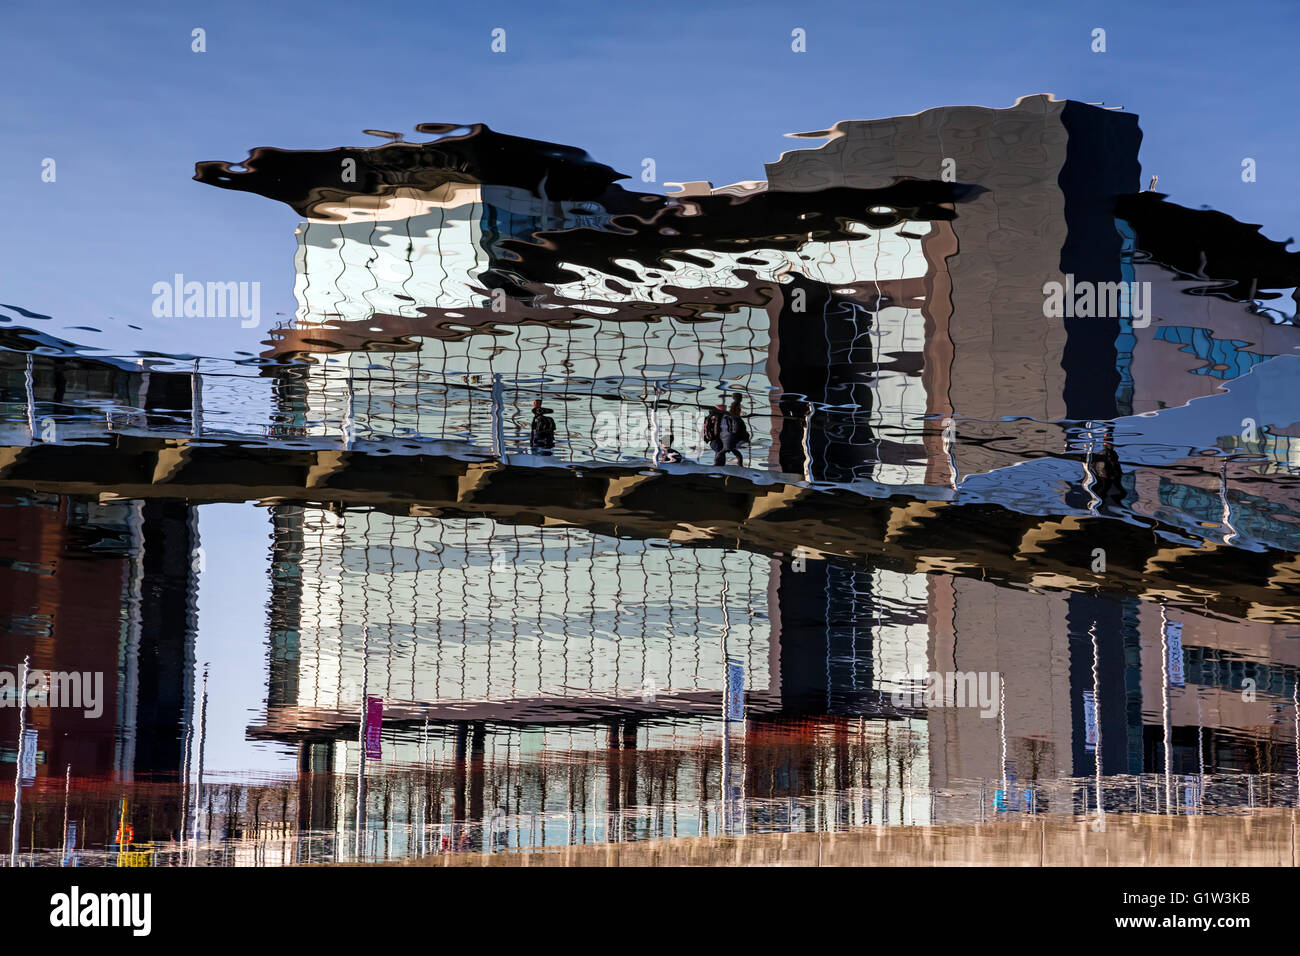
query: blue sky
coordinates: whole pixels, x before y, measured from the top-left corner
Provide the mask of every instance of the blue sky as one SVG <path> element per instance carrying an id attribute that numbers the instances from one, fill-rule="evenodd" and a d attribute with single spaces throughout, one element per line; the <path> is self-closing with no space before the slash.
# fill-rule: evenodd
<path id="1" fill-rule="evenodd" d="M 204 552 L 204 571 L 199 575 L 196 655 L 196 695 L 204 665 L 209 666 L 205 767 L 217 773 L 258 769 L 292 771 L 292 751 L 285 745 L 245 740 L 246 728 L 264 721 L 269 666 L 267 660 L 267 607 L 270 597 L 269 510 L 250 503 L 206 505 L 198 509 L 200 545 Z"/>
<path id="2" fill-rule="evenodd" d="M 0 14 L 0 55 L 10 78 L 0 96 L 0 195 L 10 223 L 0 239 L 0 300 L 56 317 L 48 331 L 86 326 L 66 334 L 87 345 L 219 355 L 256 351 L 275 312 L 292 312 L 293 211 L 260 197 L 217 190 L 190 181 L 196 160 L 240 160 L 258 144 L 311 149 L 373 142 L 363 127 L 407 131 L 420 121 L 484 122 L 501 131 L 579 146 L 623 172 L 637 173 L 644 156 L 655 158 L 660 180 L 710 179 L 716 184 L 764 176 L 762 164 L 795 145 L 782 134 L 824 128 L 838 120 L 903 114 L 950 103 L 1008 106 L 1020 95 L 1038 92 L 1122 106 L 1142 116 L 1144 183 L 1153 171 L 1176 203 L 1217 207 L 1281 240 L 1300 232 L 1293 56 L 1300 6 L 1293 3 L 1193 3 L 954 4 L 898 3 L 500 3 L 477 5 L 234 2 L 218 6 L 178 3 L 28 5 Z M 151 286 L 179 272 L 189 279 L 261 282 L 263 328 L 242 330 L 237 319 L 155 319 Z M 1258 182 L 1242 183 L 1239 164 L 1248 155 L 1258 162 Z M 494 27 L 507 29 L 507 53 L 489 50 Z M 793 28 L 806 30 L 808 53 L 790 51 Z M 1091 53 L 1091 31 L 1107 30 L 1107 52 Z M 190 52 L 193 28 L 206 30 L 207 52 Z M 56 183 L 39 179 L 45 156 L 57 161 Z"/>

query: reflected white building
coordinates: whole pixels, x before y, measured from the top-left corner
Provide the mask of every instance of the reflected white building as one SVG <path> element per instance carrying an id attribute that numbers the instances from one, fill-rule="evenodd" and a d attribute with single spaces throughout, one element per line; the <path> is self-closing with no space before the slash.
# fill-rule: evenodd
<path id="1" fill-rule="evenodd" d="M 791 301 L 744 301 L 754 289 L 783 289 L 797 279 L 839 292 L 849 300 L 871 300 L 874 311 L 850 310 L 847 327 L 826 338 L 824 361 L 869 371 L 875 400 L 861 407 L 842 406 L 863 446 L 915 442 L 933 409 L 919 371 L 927 344 L 925 307 L 913 298 L 938 268 L 927 246 L 947 224 L 903 219 L 881 227 L 849 222 L 844 229 L 860 238 L 805 242 L 794 249 L 764 248 L 760 239 L 740 252 L 689 247 L 651 264 L 618 254 L 619 231 L 595 204 L 548 200 L 513 188 L 456 184 L 436 191 L 399 190 L 392 197 L 360 197 L 334 204 L 300 226 L 295 289 L 298 311 L 281 351 L 312 350 L 337 339 L 340 344 L 314 353 L 318 363 L 305 373 L 291 412 L 305 434 L 465 441 L 508 453 L 527 453 L 532 401 L 555 409 L 558 457 L 575 461 L 654 460 L 658 443 L 668 443 L 691 458 L 712 462 L 697 434 L 703 410 L 725 395 L 740 395 L 751 433 L 748 466 L 780 469 L 772 431 L 785 415 L 778 403 L 790 387 L 783 377 L 775 326 L 785 309 L 809 335 L 828 318 L 798 290 Z M 503 290 L 487 288 L 486 275 L 525 251 L 535 232 L 603 228 L 618 277 L 590 265 L 561 258 L 557 266 L 572 280 L 549 283 L 524 316 L 505 311 Z M 912 457 L 874 455 L 872 477 L 891 484 L 923 483 L 928 463 L 914 452 Z M 386 350 L 382 344 L 400 334 L 412 343 L 406 350 Z M 798 471 L 820 479 L 810 461 Z M 853 435 L 833 440 L 853 445 Z"/>

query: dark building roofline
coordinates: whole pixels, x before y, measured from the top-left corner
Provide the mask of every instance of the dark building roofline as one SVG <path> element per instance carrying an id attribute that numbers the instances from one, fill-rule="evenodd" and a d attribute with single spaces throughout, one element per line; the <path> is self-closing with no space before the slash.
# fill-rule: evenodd
<path id="1" fill-rule="evenodd" d="M 1260 225 L 1240 222 L 1225 213 L 1208 209 L 1194 210 L 1166 201 L 1167 195 L 1155 192 L 1142 192 L 1116 198 L 1116 215 L 1130 224 L 1137 234 L 1137 246 L 1153 261 L 1189 276 L 1203 278 L 1219 284 L 1218 288 L 1204 287 L 1216 296 L 1237 300 L 1278 298 L 1277 294 L 1265 294 L 1261 290 L 1300 287 L 1300 252 L 1289 252 L 1286 247 L 1292 240 L 1277 242 L 1262 236 Z"/>
<path id="2" fill-rule="evenodd" d="M 494 132 L 485 125 L 419 124 L 415 131 L 441 135 L 426 143 L 393 142 L 373 147 L 344 147 L 315 151 L 257 147 L 242 164 L 213 161 L 196 163 L 195 181 L 227 189 L 252 192 L 286 203 L 306 217 L 321 203 L 343 201 L 354 196 L 390 194 L 401 188 L 433 189 L 450 182 L 512 186 L 536 192 L 541 189 L 553 199 L 582 200 L 598 196 L 612 183 L 628 177 L 603 164 L 595 163 L 585 151 L 572 147 Z M 344 160 L 355 161 L 355 182 L 344 181 Z"/>

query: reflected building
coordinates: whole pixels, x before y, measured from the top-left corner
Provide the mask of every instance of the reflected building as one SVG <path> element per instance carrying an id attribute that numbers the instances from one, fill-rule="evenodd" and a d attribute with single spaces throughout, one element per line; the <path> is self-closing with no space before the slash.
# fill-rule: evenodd
<path id="1" fill-rule="evenodd" d="M 115 431 L 139 429 L 188 435 L 194 432 L 198 402 L 195 391 L 201 388 L 197 375 L 149 368 L 144 362 L 87 358 L 76 355 L 73 344 L 26 329 L 4 330 L 23 342 L 27 353 L 0 350 L 0 436 L 7 445 L 74 440 L 111 435 Z"/>
<path id="2" fill-rule="evenodd" d="M 745 464 L 811 480 L 948 487 L 1032 458 L 1054 439 L 1039 423 L 1109 421 L 1207 393 L 1206 359 L 1222 381 L 1292 347 L 1291 335 L 1240 304 L 1247 290 L 1220 287 L 1224 315 L 1196 315 L 1206 297 L 1183 295 L 1183 251 L 1170 234 L 1194 231 L 1215 265 L 1243 243 L 1258 255 L 1251 296 L 1300 272 L 1291 254 L 1237 224 L 1199 224 L 1196 213 L 1138 192 L 1140 133 L 1135 115 L 1032 95 L 1005 109 L 942 107 L 906 117 L 847 122 L 802 137 L 827 141 L 769 163 L 766 180 L 721 187 L 689 182 L 668 196 L 625 191 L 614 173 L 577 150 L 498 134 L 484 127 L 420 126 L 433 141 L 318 152 L 258 149 L 239 172 L 224 163 L 199 163 L 196 180 L 283 200 L 300 213 L 293 326 L 273 332 L 272 358 L 309 360 L 277 370 L 284 418 L 300 434 L 467 442 L 495 456 L 529 453 L 529 409 L 535 400 L 555 410 L 558 458 L 575 461 L 657 462 L 664 442 L 702 463 L 710 458 L 698 435 L 702 412 L 724 396 L 739 395 L 753 438 Z M 1048 315 L 1046 287 L 1149 283 L 1140 320 L 1126 292 L 1113 303 L 1119 314 L 1073 318 Z M 338 183 L 337 162 L 357 163 L 356 183 Z"/>
<path id="3" fill-rule="evenodd" d="M 1163 459 L 1130 462 L 1125 437 L 1195 401 L 1278 391 L 1295 329 L 1271 324 L 1256 301 L 1296 272 L 1295 256 L 1240 224 L 1203 218 L 1138 190 L 1136 117 L 1037 95 L 1006 109 L 949 107 L 801 135 L 822 145 L 786 152 L 757 183 L 681 183 L 669 196 L 631 191 L 581 151 L 472 128 L 426 125 L 429 142 L 315 152 L 257 149 L 244 168 L 200 163 L 197 180 L 283 200 L 299 212 L 294 323 L 273 333 L 262 381 L 275 393 L 274 418 L 237 438 L 295 437 L 266 455 L 273 551 L 267 711 L 247 733 L 297 750 L 297 779 L 246 785 L 206 782 L 188 814 L 193 743 L 195 512 L 176 485 L 202 434 L 203 380 L 191 374 L 38 351 L 0 354 L 9 437 L 0 469 L 16 469 L 39 443 L 82 439 L 128 449 L 141 431 L 165 439 L 119 458 L 127 482 L 148 482 L 148 501 L 32 495 L 5 501 L 8 648 L 39 666 L 110 673 L 103 733 L 88 733 L 64 713 L 32 712 L 41 749 L 35 789 L 51 801 L 61 767 L 140 790 L 160 840 L 197 821 L 207 861 L 309 860 L 740 832 L 979 820 L 1007 810 L 1095 812 L 1103 776 L 1115 786 L 1106 809 L 1202 810 L 1205 777 L 1295 774 L 1296 652 L 1273 604 L 1231 621 L 1187 605 L 1196 573 L 1176 610 L 1155 583 L 1096 588 L 1035 572 L 982 580 L 997 529 L 970 527 L 1005 505 L 1020 518 L 1009 563 L 1053 550 L 1087 515 L 1132 522 L 1164 542 L 1187 536 L 1244 562 L 1260 542 L 1294 553 L 1300 509 L 1285 481 L 1296 465 L 1294 427 L 1272 402 L 1257 434 L 1214 428 Z M 826 488 L 900 501 L 853 528 L 882 552 L 826 542 L 836 520 L 781 505 Z M 743 467 L 712 472 L 699 430 L 703 410 L 737 395 L 752 436 Z M 1141 282 L 1149 316 L 1122 294 L 1114 315 L 1057 317 L 1045 306 L 1048 287 Z M 996 675 L 997 699 L 959 706 L 907 699 L 924 675 Z M 242 487 L 229 476 L 260 453 L 241 440 L 186 476 L 213 501 Z M 950 501 L 962 505 L 920 559 L 890 570 L 883 554 Z M 629 524 L 681 489 L 689 500 L 658 539 L 637 540 Z M 770 511 L 787 523 L 777 539 L 718 537 Z M 347 484 L 356 463 L 413 478 L 382 491 Z M 1271 555 L 1253 594 L 1294 586 L 1295 564 Z M 536 447 L 527 420 L 535 402 L 556 416 L 556 447 Z M 383 701 L 382 757 L 363 757 L 369 697 Z M 1155 546 L 1144 572 L 1177 582 L 1179 554 Z M 1047 493 L 1006 505 L 1040 465 Z M 743 686 L 743 719 L 724 719 L 724 704 Z M 664 472 L 698 482 L 637 490 Z M 416 502 L 425 479 L 455 492 Z M 325 506 L 332 481 L 354 504 Z M 597 487 L 573 476 L 609 463 Z M 434 476 L 439 455 L 470 463 Z"/>
<path id="4" fill-rule="evenodd" d="M 554 168 L 543 169 L 536 189 L 472 181 L 473 161 L 434 171 L 422 164 L 421 181 L 438 174 L 447 181 L 433 188 L 388 181 L 374 191 L 323 201 L 309 188 L 300 199 L 277 193 L 310 217 L 300 226 L 294 327 L 276 332 L 274 355 L 316 359 L 286 376 L 286 413 L 308 434 L 470 441 L 499 454 L 526 452 L 527 410 L 535 400 L 555 409 L 558 455 L 569 460 L 656 461 L 661 443 L 697 458 L 706 451 L 697 436 L 704 408 L 738 395 L 752 434 L 750 464 L 821 480 L 869 479 L 920 484 L 947 459 L 925 450 L 922 433 L 933 404 L 920 377 L 927 341 L 923 308 L 952 243 L 950 220 L 972 189 L 934 179 L 871 189 L 840 188 L 810 194 L 750 183 L 716 190 L 690 183 L 671 197 L 627 192 L 570 157 L 567 194 Z M 269 193 L 261 152 L 245 175 L 218 164 L 200 164 L 200 180 Z M 798 392 L 819 408 L 839 408 L 826 422 L 808 423 L 812 405 L 798 413 L 801 431 L 789 432 L 782 396 Z M 364 153 L 365 162 L 383 164 L 390 150 L 420 151 L 430 163 L 444 147 L 442 139 L 424 148 L 402 143 Z M 547 144 L 514 141 L 518 165 L 551 160 Z M 810 323 L 829 334 L 821 354 L 802 354 Z M 477 128 L 457 144 L 464 152 L 500 134 Z M 293 154 L 275 153 L 274 165 L 292 168 Z M 832 379 L 817 381 L 817 368 L 832 369 Z"/>
<path id="5" fill-rule="evenodd" d="M 63 794 L 66 772 L 78 781 L 177 781 L 185 771 L 189 733 L 194 725 L 195 584 L 193 558 L 198 541 L 195 510 L 174 502 L 115 501 L 106 503 L 56 496 L 36 496 L 0 502 L 6 515 L 1 615 L 6 638 L 4 669 L 18 678 L 24 656 L 35 670 L 89 674 L 102 683 L 98 717 L 87 713 L 88 707 L 29 706 L 25 724 L 36 748 L 36 775 L 23 786 Z M 57 845 L 62 839 L 60 816 L 39 813 L 33 823 L 40 831 L 39 845 Z M 168 831 L 179 827 L 180 806 L 173 802 L 157 809 L 162 816 L 153 822 Z M 18 709 L 10 705 L 0 713 L 5 740 L 18 740 Z M 8 800 L 0 812 L 6 827 L 12 822 L 13 802 Z M 104 841 L 108 834 L 95 832 L 87 838 Z M 11 770 L 17 750 L 8 750 Z"/>
<path id="6" fill-rule="evenodd" d="M 102 687 L 99 716 L 88 716 L 86 707 L 29 706 L 25 724 L 36 748 L 36 774 L 23 785 L 33 794 L 64 789 L 65 773 L 80 781 L 178 780 L 187 761 L 187 736 L 195 721 L 193 696 L 198 536 L 196 510 L 181 501 L 78 498 L 38 493 L 1 498 L 0 624 L 5 652 L 0 664 L 17 682 L 25 656 L 34 670 L 90 674 Z M 4 368 L 4 401 L 12 408 L 8 422 L 36 422 L 37 429 L 23 443 L 86 434 L 85 408 L 107 409 L 107 423 L 95 423 L 92 428 L 120 427 L 134 417 L 166 432 L 183 426 L 190 402 L 191 376 L 145 372 L 109 362 L 0 353 Z M 38 845 L 56 845 L 62 840 L 61 817 L 38 813 L 32 821 Z M 0 711 L 0 735 L 9 742 L 18 740 L 18 709 L 11 703 Z M 173 803 L 158 810 L 171 828 L 179 825 L 179 807 Z M 0 812 L 6 834 L 13 818 L 13 801 L 6 801 Z M 5 751 L 12 772 L 18 747 Z"/>
<path id="7" fill-rule="evenodd" d="M 1165 343 L 1182 342 L 1171 319 L 1144 326 L 1128 310 L 1097 318 L 1050 317 L 1044 307 L 1046 283 L 1170 282 L 1167 268 L 1137 261 L 1137 230 L 1118 200 L 1138 191 L 1140 133 L 1133 115 L 1036 95 L 1006 110 L 948 106 L 907 117 L 839 124 L 767 167 L 767 180 L 721 187 L 689 182 L 667 197 L 629 192 L 583 154 L 474 129 L 432 128 L 433 142 L 331 152 L 364 170 L 356 186 L 323 185 L 320 154 L 257 150 L 241 171 L 202 163 L 197 179 L 286 201 L 300 213 L 293 327 L 276 331 L 271 356 L 310 361 L 278 370 L 283 413 L 300 434 L 465 442 L 501 459 L 527 460 L 527 408 L 536 400 L 557 410 L 558 458 L 657 464 L 664 443 L 704 461 L 698 417 L 720 395 L 740 394 L 754 437 L 748 465 L 807 480 L 957 487 L 964 476 L 1019 463 L 1043 441 L 1036 430 L 1005 441 L 1008 418 L 1045 422 L 1111 420 L 1149 408 L 1154 394 L 1200 394 L 1197 378 Z M 454 764 L 512 725 L 609 724 L 590 744 L 613 752 L 648 744 L 656 718 L 717 712 L 726 653 L 745 660 L 750 725 L 771 736 L 814 714 L 834 742 L 865 720 L 884 738 L 895 721 L 910 747 L 909 770 L 939 790 L 971 779 L 1084 777 L 1099 763 L 1084 726 L 1101 726 L 1101 763 L 1108 774 L 1149 770 L 1141 683 L 1146 606 L 1079 595 L 1023 594 L 941 574 L 900 574 L 698 548 L 630 545 L 569 527 L 502 528 L 480 520 L 278 508 L 272 711 L 260 733 L 330 737 L 328 762 L 343 771 L 365 692 L 382 694 L 402 720 L 453 726 L 442 757 Z M 974 710 L 936 709 L 919 722 L 886 706 L 904 673 L 997 669 L 1014 695 L 992 720 Z M 510 182 L 486 158 L 495 145 L 510 152 Z M 1258 318 L 1235 308 L 1242 329 Z M 725 623 L 720 593 L 736 611 Z"/>
<path id="8" fill-rule="evenodd" d="M 197 180 L 287 201 L 302 217 L 295 260 L 296 319 L 269 343 L 280 435 L 337 439 L 344 454 L 372 441 L 434 443 L 484 464 L 626 463 L 626 491 L 671 448 L 708 463 L 698 432 L 702 410 L 737 395 L 752 436 L 745 467 L 792 481 L 962 493 L 964 479 L 1078 449 L 1048 447 L 1075 425 L 1114 421 L 1196 397 L 1286 351 L 1288 339 L 1231 296 L 1215 301 L 1214 336 L 1186 318 L 1177 265 L 1149 254 L 1150 202 L 1135 203 L 1140 175 L 1136 116 L 1036 95 L 1005 109 L 950 107 L 803 134 L 824 144 L 785 153 L 758 183 L 683 183 L 669 196 L 635 192 L 580 151 L 472 128 L 425 125 L 429 142 L 318 152 L 258 149 L 243 167 L 200 163 Z M 425 825 L 477 827 L 477 847 L 499 845 L 493 819 L 562 810 L 569 831 L 612 839 L 725 831 L 735 789 L 754 803 L 742 826 L 794 826 L 810 800 L 814 826 L 982 818 L 991 804 L 980 780 L 1008 788 L 1099 774 L 1186 773 L 1205 762 L 1259 772 L 1287 765 L 1284 729 L 1260 758 L 1226 729 L 1260 724 L 1226 700 L 1246 667 L 1279 702 L 1293 685 L 1291 656 L 1277 627 L 1225 627 L 1159 606 L 1097 595 L 1002 587 L 946 573 L 940 560 L 913 574 L 819 559 L 815 540 L 797 554 L 757 555 L 683 532 L 666 541 L 636 542 L 535 514 L 516 526 L 458 513 L 275 505 L 268 714 L 250 733 L 298 747 L 297 829 L 345 842 L 354 820 Z M 1127 299 L 1117 315 L 1057 318 L 1044 305 L 1048 284 L 1150 282 L 1156 321 L 1138 322 Z M 1006 693 L 995 708 L 904 707 L 894 698 L 922 672 L 996 672 Z M 1152 489 L 1085 438 L 1081 484 L 1060 496 L 1072 509 L 1104 480 L 1112 499 L 1154 510 L 1197 486 Z M 368 695 L 384 699 L 384 749 L 362 794 L 362 715 Z M 739 735 L 720 718 L 734 664 L 744 669 L 745 721 Z M 554 409 L 558 442 L 540 454 L 527 433 L 533 403 Z M 1051 525 L 1026 546 L 1049 546 Z M 131 540 L 147 562 L 152 542 Z"/>
<path id="9" fill-rule="evenodd" d="M 598 788 L 602 814 L 644 804 L 656 777 L 684 802 L 716 800 L 721 770 L 711 753 L 726 732 L 720 719 L 727 661 L 742 666 L 747 719 L 736 749 L 750 755 L 732 779 L 754 775 L 752 756 L 784 766 L 780 797 L 802 799 L 809 794 L 807 777 L 786 764 L 807 762 L 799 742 L 822 727 L 834 742 L 867 717 L 875 735 L 883 722 L 895 723 L 894 740 L 911 739 L 907 769 L 923 782 L 925 722 L 892 706 L 873 675 L 877 666 L 925 658 L 925 627 L 906 606 L 867 611 L 869 589 L 902 592 L 925 583 L 919 575 L 844 571 L 810 562 L 805 574 L 846 607 L 858 602 L 856 617 L 847 614 L 829 631 L 822 623 L 824 607 L 795 607 L 780 587 L 780 559 L 724 549 L 624 541 L 571 527 L 499 525 L 482 520 L 282 508 L 277 512 L 276 583 L 273 598 L 271 688 L 267 720 L 254 735 L 299 742 L 302 767 L 330 773 L 344 789 L 357 770 L 360 715 L 365 694 L 384 698 L 384 720 L 395 736 L 381 766 L 429 763 L 455 772 L 430 798 L 439 821 L 480 821 L 495 808 L 483 793 L 509 754 L 556 763 L 559 778 L 578 773 L 582 788 Z M 830 758 L 846 774 L 847 737 Z M 347 814 L 316 824 L 345 825 Z M 908 813 L 925 813 L 921 799 Z"/>
<path id="10" fill-rule="evenodd" d="M 1127 318 L 1062 320 L 1045 316 L 1043 286 L 1049 281 L 1132 279 L 1131 229 L 1115 215 L 1115 197 L 1137 191 L 1139 134 L 1134 116 L 1034 95 L 1007 109 L 944 107 L 908 117 L 836 124 L 819 148 L 789 151 L 769 167 L 767 180 L 717 188 L 690 182 L 669 196 L 628 192 L 583 154 L 474 127 L 425 143 L 333 152 L 367 169 L 355 186 L 328 187 L 312 178 L 320 154 L 257 150 L 240 173 L 221 163 L 200 164 L 196 179 L 283 199 L 308 218 L 299 228 L 294 328 L 275 333 L 274 356 L 313 357 L 286 411 L 309 433 L 470 440 L 499 453 L 523 450 L 529 404 L 536 399 L 556 408 L 561 454 L 574 460 L 655 460 L 659 441 L 669 438 L 699 458 L 699 415 L 722 394 L 739 394 L 750 421 L 752 464 L 814 480 L 953 485 L 959 476 L 1015 461 L 941 427 L 955 416 L 957 433 L 979 440 L 985 423 L 1018 416 L 1048 421 L 1113 418 L 1129 363 Z M 492 147 L 511 151 L 514 183 L 493 183 L 483 156 Z"/>

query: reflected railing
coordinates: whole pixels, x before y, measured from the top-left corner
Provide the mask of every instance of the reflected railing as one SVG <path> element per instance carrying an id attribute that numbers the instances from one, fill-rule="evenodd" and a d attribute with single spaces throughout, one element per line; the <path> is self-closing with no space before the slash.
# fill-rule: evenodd
<path id="1" fill-rule="evenodd" d="M 525 808 L 487 810 L 480 819 L 425 820 L 426 802 L 406 807 L 399 794 L 387 792 L 374 803 L 359 840 L 351 812 L 340 812 L 336 827 L 304 829 L 288 811 L 298 809 L 289 794 L 299 783 L 284 784 L 284 814 L 276 814 L 273 799 L 256 808 L 230 809 L 242 788 L 229 784 L 212 784 L 211 803 L 228 808 L 200 826 L 190 839 L 151 840 L 125 845 L 24 849 L 12 862 L 18 866 L 274 866 L 329 863 L 406 861 L 457 854 L 511 853 L 614 844 L 770 834 L 845 834 L 876 828 L 980 824 L 1039 816 L 1072 819 L 1094 832 L 1104 832 L 1107 816 L 1233 816 L 1300 807 L 1295 774 L 1147 774 L 1093 778 L 1065 778 L 1010 785 L 994 779 L 973 780 L 939 790 L 918 786 L 860 787 L 789 797 L 734 796 L 730 802 L 720 798 L 610 808 L 605 805 L 561 809 Z M 342 800 L 355 799 L 355 790 L 336 779 L 334 790 Z"/>

